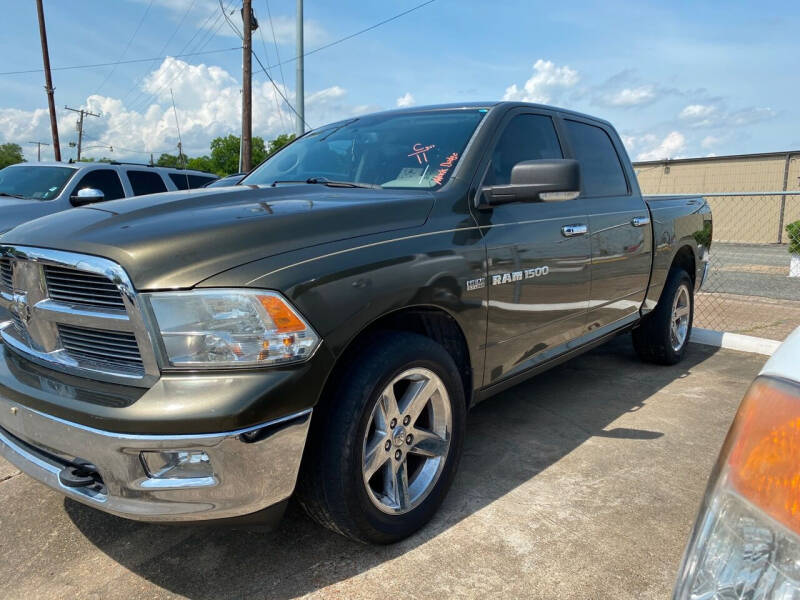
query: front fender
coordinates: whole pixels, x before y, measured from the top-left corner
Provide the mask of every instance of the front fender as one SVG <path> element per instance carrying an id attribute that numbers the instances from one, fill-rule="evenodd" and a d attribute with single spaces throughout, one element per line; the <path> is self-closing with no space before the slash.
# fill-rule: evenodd
<path id="1" fill-rule="evenodd" d="M 482 373 L 487 321 L 486 287 L 467 291 L 467 282 L 485 277 L 485 251 L 478 231 L 466 221 L 463 228 L 440 230 L 418 230 L 379 236 L 362 241 L 358 246 L 344 247 L 339 243 L 281 256 L 282 264 L 276 262 L 275 257 L 230 270 L 202 283 L 202 287 L 254 287 L 281 291 L 301 312 L 323 339 L 335 358 L 339 358 L 358 334 L 380 318 L 399 310 L 415 307 L 439 308 L 452 316 L 461 328 L 467 343 L 473 373 Z"/>

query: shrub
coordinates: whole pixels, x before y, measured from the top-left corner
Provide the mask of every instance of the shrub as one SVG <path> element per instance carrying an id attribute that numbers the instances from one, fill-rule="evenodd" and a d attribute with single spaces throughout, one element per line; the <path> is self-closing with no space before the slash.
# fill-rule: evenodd
<path id="1" fill-rule="evenodd" d="M 785 228 L 789 238 L 789 253 L 800 255 L 800 220 L 788 224 Z"/>

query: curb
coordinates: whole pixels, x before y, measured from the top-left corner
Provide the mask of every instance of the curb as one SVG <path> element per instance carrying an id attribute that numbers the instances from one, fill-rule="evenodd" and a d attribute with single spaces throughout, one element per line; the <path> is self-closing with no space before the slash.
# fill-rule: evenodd
<path id="1" fill-rule="evenodd" d="M 690 342 L 713 346 L 723 348 L 771 356 L 780 345 L 780 341 L 757 337 L 733 333 L 699 328 L 693 328 L 690 339 Z"/>

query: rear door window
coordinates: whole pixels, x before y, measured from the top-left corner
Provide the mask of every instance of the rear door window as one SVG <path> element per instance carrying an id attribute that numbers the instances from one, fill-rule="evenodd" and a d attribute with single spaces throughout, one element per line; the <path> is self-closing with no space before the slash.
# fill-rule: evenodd
<path id="1" fill-rule="evenodd" d="M 580 165 L 584 196 L 592 197 L 607 196 L 619 196 L 628 194 L 627 182 L 617 153 L 607 132 L 599 127 L 572 120 L 564 120 L 573 152 Z"/>
<path id="2" fill-rule="evenodd" d="M 190 174 L 170 173 L 169 176 L 170 178 L 179 190 L 193 189 L 202 187 L 208 183 L 215 180 L 216 178 L 212 176 L 203 176 Z"/>
<path id="3" fill-rule="evenodd" d="M 97 169 L 88 172 L 80 180 L 75 189 L 75 193 L 80 190 L 86 188 L 98 189 L 104 193 L 104 200 L 113 200 L 125 197 L 121 181 L 117 172 L 112 169 Z"/>
<path id="4" fill-rule="evenodd" d="M 163 192 L 167 191 L 166 185 L 158 173 L 151 171 L 128 170 L 127 175 L 131 185 L 134 195 L 137 196 Z"/>

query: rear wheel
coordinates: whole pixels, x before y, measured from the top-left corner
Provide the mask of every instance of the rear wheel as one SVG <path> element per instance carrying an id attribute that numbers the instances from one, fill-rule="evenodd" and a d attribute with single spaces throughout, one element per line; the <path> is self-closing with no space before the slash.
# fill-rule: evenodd
<path id="1" fill-rule="evenodd" d="M 679 362 L 684 356 L 692 328 L 694 304 L 692 281 L 687 272 L 680 268 L 673 268 L 669 274 L 657 307 L 643 319 L 641 325 L 632 331 L 634 348 L 642 359 L 654 363 L 670 365 Z"/>
<path id="2" fill-rule="evenodd" d="M 336 377 L 327 404 L 315 417 L 319 419 L 312 431 L 298 488 L 300 502 L 311 516 L 323 525 L 358 541 L 374 543 L 391 543 L 407 537 L 425 524 L 439 507 L 452 481 L 460 457 L 465 427 L 465 397 L 457 367 L 448 352 L 433 340 L 417 334 L 387 333 L 377 337 L 349 362 L 349 366 Z"/>

